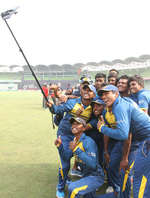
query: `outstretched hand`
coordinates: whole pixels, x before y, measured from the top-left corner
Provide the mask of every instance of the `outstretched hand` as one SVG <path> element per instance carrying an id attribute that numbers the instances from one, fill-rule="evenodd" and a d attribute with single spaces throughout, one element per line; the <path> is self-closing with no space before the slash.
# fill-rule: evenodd
<path id="1" fill-rule="evenodd" d="M 76 141 L 71 141 L 69 144 L 69 148 L 73 151 L 77 145 Z"/>
<path id="2" fill-rule="evenodd" d="M 47 106 L 49 107 L 53 107 L 52 106 L 54 103 L 51 101 L 47 102 Z"/>
<path id="3" fill-rule="evenodd" d="M 119 172 L 123 169 L 124 171 L 129 170 L 128 159 L 124 160 L 126 159 L 122 159 L 120 163 Z"/>
<path id="4" fill-rule="evenodd" d="M 84 107 L 81 105 L 80 109 L 79 107 L 77 111 L 76 110 L 76 115 L 79 116 L 80 116 L 80 114 L 84 111 Z"/>

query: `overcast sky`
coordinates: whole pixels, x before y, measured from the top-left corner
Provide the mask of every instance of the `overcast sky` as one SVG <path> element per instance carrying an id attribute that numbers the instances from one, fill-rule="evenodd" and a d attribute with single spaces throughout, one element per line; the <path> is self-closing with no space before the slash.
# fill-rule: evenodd
<path id="1" fill-rule="evenodd" d="M 99 62 L 105 60 L 111 61 L 115 59 L 124 59 L 130 56 L 134 56 L 137 57 L 143 54 L 150 54 L 150 0 L 0 0 L 0 12 L 19 6 L 18 13 L 10 18 L 8 22 L 28 59 L 31 65 L 43 64 L 47 65 L 54 64 L 69 64 L 93 62 Z M 0 17 L 0 65 L 26 65 L 25 61 L 19 51 L 4 21 Z"/>

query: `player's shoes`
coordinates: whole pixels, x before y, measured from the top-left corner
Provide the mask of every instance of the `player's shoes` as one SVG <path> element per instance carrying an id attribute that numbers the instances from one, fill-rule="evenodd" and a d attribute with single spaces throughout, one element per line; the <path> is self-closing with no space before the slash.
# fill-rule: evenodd
<path id="1" fill-rule="evenodd" d="M 106 194 L 114 192 L 113 187 L 112 186 L 108 186 L 108 188 L 106 190 Z"/>

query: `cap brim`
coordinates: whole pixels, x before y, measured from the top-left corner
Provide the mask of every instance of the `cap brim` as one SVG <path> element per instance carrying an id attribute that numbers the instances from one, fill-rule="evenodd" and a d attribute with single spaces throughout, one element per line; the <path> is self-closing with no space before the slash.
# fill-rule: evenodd
<path id="1" fill-rule="evenodd" d="M 82 124 L 81 122 L 74 117 L 73 116 L 70 120 L 71 125 L 74 121 L 75 121 Z"/>
<path id="2" fill-rule="evenodd" d="M 76 121 L 77 123 L 82 124 L 85 128 L 86 124 L 85 122 L 85 124 L 81 122 L 77 119 L 74 117 L 73 116 L 70 120 L 70 122 L 71 124 Z"/>
<path id="3" fill-rule="evenodd" d="M 75 120 L 76 122 L 76 119 L 72 117 L 70 120 L 71 125 Z"/>
<path id="4" fill-rule="evenodd" d="M 104 103 L 101 103 L 97 101 L 92 101 L 92 105 L 94 103 L 101 105 L 104 105 Z"/>
<path id="5" fill-rule="evenodd" d="M 106 90 L 100 89 L 102 90 L 98 90 L 98 92 L 97 92 L 100 97 L 102 94 L 102 93 L 111 91 L 110 90 Z"/>

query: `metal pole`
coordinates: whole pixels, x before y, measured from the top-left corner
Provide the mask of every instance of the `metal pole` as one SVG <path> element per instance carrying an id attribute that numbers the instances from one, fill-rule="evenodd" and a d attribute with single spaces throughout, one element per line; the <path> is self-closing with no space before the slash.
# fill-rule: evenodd
<path id="1" fill-rule="evenodd" d="M 24 53 L 17 40 L 8 23 L 7 24 L 7 20 L 6 19 L 8 18 L 3 17 L 3 12 L 1 15 L 6 24 L 8 28 L 11 33 L 11 34 L 13 37 L 19 49 L 19 50 L 23 56 L 30 70 L 38 85 L 46 101 L 48 102 L 48 100 L 39 82 L 33 70 L 32 69 L 30 64 L 29 63 L 29 62 L 26 57 Z M 53 120 L 53 115 L 51 112 L 52 118 L 52 120 L 53 130 L 55 127 Z M 7 10 L 4 14 L 7 12 L 8 12 Z M 50 108 L 49 109 L 50 111 Z"/>

